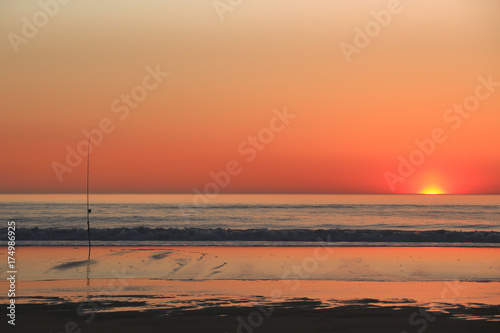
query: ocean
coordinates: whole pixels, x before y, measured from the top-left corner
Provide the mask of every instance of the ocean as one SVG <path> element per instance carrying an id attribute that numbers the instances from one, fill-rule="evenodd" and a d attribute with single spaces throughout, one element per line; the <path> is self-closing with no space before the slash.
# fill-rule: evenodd
<path id="1" fill-rule="evenodd" d="M 100 195 L 91 195 L 91 235 L 94 245 L 139 245 L 284 246 L 308 246 L 327 243 L 331 246 L 455 246 L 500 247 L 500 195 L 219 195 L 193 204 L 193 195 Z M 17 229 L 16 234 L 19 245 L 85 245 L 87 240 L 85 195 L 71 194 L 67 195 L 0 195 L 0 207 L 4 220 L 15 220 Z M 1 233 L 6 232 L 6 222 Z"/>
<path id="2" fill-rule="evenodd" d="M 91 257 L 87 245 L 86 195 L 2 195 L 0 205 L 5 225 L 1 230 L 5 239 L 8 221 L 15 221 L 16 253 L 9 254 L 4 240 L 0 256 L 15 255 L 15 268 L 20 282 L 16 303 L 25 325 L 35 322 L 46 331 L 62 331 L 69 320 L 79 324 L 82 331 L 109 332 L 108 321 L 122 331 L 135 327 L 157 327 L 192 332 L 194 322 L 201 329 L 216 327 L 216 331 L 235 332 L 252 332 L 254 326 L 261 326 L 269 332 L 283 331 L 284 323 L 291 323 L 286 331 L 307 323 L 301 331 L 331 331 L 331 325 L 364 325 L 362 331 L 377 329 L 383 332 L 415 332 L 415 315 L 424 311 L 440 319 L 429 323 L 429 332 L 443 332 L 457 324 L 463 332 L 497 332 L 500 324 L 499 309 L 500 196 L 456 195 L 220 195 L 199 205 L 193 205 L 193 195 L 91 195 Z M 7 291 L 9 282 L 7 269 L 0 267 L 0 287 Z M 259 309 L 264 309 L 262 320 L 256 321 Z M 9 301 L 5 293 L 0 302 Z"/>

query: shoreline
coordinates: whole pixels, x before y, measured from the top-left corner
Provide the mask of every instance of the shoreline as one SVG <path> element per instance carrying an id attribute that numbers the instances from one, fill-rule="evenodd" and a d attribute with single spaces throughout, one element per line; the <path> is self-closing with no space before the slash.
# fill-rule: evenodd
<path id="1" fill-rule="evenodd" d="M 256 241 L 244 241 L 236 243 L 229 241 L 190 241 L 186 242 L 182 241 L 137 241 L 133 242 L 129 241 L 93 241 L 92 247 L 279 247 L 283 248 L 306 247 L 346 247 L 359 248 L 357 247 L 379 248 L 476 248 L 500 248 L 500 243 L 472 243 L 468 242 L 460 243 L 440 243 L 418 242 L 409 243 L 397 242 L 311 242 L 297 241 L 278 242 Z M 86 247 L 89 241 L 67 241 L 68 243 L 61 241 L 17 241 L 16 247 Z M 0 247 L 7 246 L 7 242 L 0 242 Z"/>
<path id="2" fill-rule="evenodd" d="M 67 246 L 63 247 L 45 246 L 19 247 L 16 251 L 17 266 L 20 280 L 74 279 L 85 278 L 89 269 L 92 278 L 114 277 L 110 270 L 134 272 L 136 278 L 175 280 L 205 280 L 209 279 L 222 280 L 242 279 L 253 280 L 278 280 L 289 279 L 347 281 L 445 281 L 449 280 L 470 281 L 500 281 L 500 248 L 424 247 L 331 247 L 324 246 L 302 247 L 173 246 L 93 246 L 91 260 L 87 262 L 88 246 Z M 6 248 L 0 248 L 0 255 L 6 255 Z M 0 271 L 0 279 L 6 278 L 5 271 Z"/>
<path id="3" fill-rule="evenodd" d="M 424 330 L 429 333 L 456 332 L 479 332 L 483 333 L 496 332 L 500 329 L 500 321 L 469 320 L 453 318 L 450 314 L 430 312 L 422 312 L 422 308 L 414 307 L 391 308 L 347 307 L 324 310 L 310 310 L 299 305 L 293 309 L 253 307 L 235 309 L 213 308 L 208 311 L 196 311 L 188 313 L 165 315 L 160 311 L 129 311 L 108 313 L 86 314 L 80 316 L 75 312 L 79 304 L 68 304 L 59 307 L 43 306 L 18 306 L 19 314 L 15 332 L 34 332 L 29 322 L 36 323 L 37 331 L 62 332 L 67 327 L 73 327 L 75 333 L 78 328 L 83 332 L 136 332 L 141 329 L 150 332 L 229 332 L 241 333 L 268 332 L 360 332 L 388 333 L 386 332 L 417 332 Z M 495 310 L 498 314 L 498 307 L 485 311 L 490 313 Z"/>
<path id="4" fill-rule="evenodd" d="M 412 333 L 428 324 L 425 332 L 497 332 L 500 327 L 500 248 L 348 247 L 244 247 L 172 246 L 92 246 L 92 258 L 87 260 L 88 248 L 84 246 L 62 247 L 17 247 L 16 332 L 45 331 L 63 333 L 67 324 L 84 332 L 135 332 L 146 329 L 150 332 L 191 332 L 195 331 L 248 333 L 285 331 L 290 332 L 405 332 Z M 7 290 L 5 271 L 1 271 L 0 289 Z"/>

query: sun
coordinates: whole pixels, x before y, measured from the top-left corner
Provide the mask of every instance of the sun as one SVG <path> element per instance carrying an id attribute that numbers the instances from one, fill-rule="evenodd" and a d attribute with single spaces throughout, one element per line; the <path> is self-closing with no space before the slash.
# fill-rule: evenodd
<path id="1" fill-rule="evenodd" d="M 424 194 L 443 194 L 445 193 L 442 189 L 437 186 L 433 185 L 431 185 L 426 187 L 419 193 Z"/>

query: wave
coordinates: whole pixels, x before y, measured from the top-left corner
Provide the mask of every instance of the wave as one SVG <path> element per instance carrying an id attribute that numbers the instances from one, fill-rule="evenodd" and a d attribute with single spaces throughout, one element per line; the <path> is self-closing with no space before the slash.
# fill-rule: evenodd
<path id="1" fill-rule="evenodd" d="M 465 231 L 441 230 L 409 231 L 405 230 L 337 229 L 231 229 L 217 228 L 213 229 L 197 228 L 160 228 L 137 227 L 133 228 L 107 228 L 91 229 L 91 239 L 98 241 L 243 241 L 296 242 L 369 242 L 382 243 L 399 242 L 442 243 L 500 243 L 500 232 L 490 231 Z M 16 239 L 22 241 L 72 241 L 87 240 L 87 230 L 79 228 L 44 228 L 35 227 L 31 228 L 20 228 L 16 230 Z M 6 228 L 2 228 L 1 233 L 6 234 Z"/>

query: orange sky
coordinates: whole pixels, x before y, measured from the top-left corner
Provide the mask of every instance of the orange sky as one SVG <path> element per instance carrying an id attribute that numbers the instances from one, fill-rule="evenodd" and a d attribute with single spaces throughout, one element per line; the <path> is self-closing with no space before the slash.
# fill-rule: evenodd
<path id="1" fill-rule="evenodd" d="M 224 170 L 229 161 L 236 160 L 240 172 L 230 177 L 229 185 L 219 189 L 221 193 L 392 193 L 416 193 L 433 186 L 447 193 L 500 193 L 500 86 L 490 91 L 484 85 L 479 92 L 488 95 L 467 118 L 445 118 L 446 111 L 476 93 L 480 77 L 500 83 L 500 2 L 492 0 L 401 1 L 398 13 L 348 62 L 340 46 L 343 42 L 354 46 L 355 30 L 375 19 L 370 12 L 385 10 L 390 1 L 246 1 L 224 13 L 221 21 L 212 1 L 75 1 L 60 6 L 34 36 L 13 47 L 12 33 L 22 37 L 25 16 L 31 23 L 41 10 L 37 1 L 3 1 L 0 5 L 0 30 L 4 36 L 0 50 L 1 140 L 0 193 L 76 193 L 85 191 L 85 162 L 58 176 L 53 163 L 66 166 L 66 147 L 75 148 L 85 138 L 81 131 L 108 119 L 113 127 L 94 148 L 91 159 L 93 193 L 193 193 L 193 187 L 202 191 L 212 180 L 210 173 Z M 441 128 L 446 138 L 403 182 L 387 183 L 387 172 L 398 175 L 399 155 L 407 159 L 417 147 L 414 141 L 428 139 L 435 128 Z M 294 116 L 251 161 L 237 147 L 251 147 L 247 137 L 258 135 L 283 108 Z M 121 96 L 132 92 L 156 66 L 169 76 L 146 79 L 147 96 L 125 117 Z"/>

